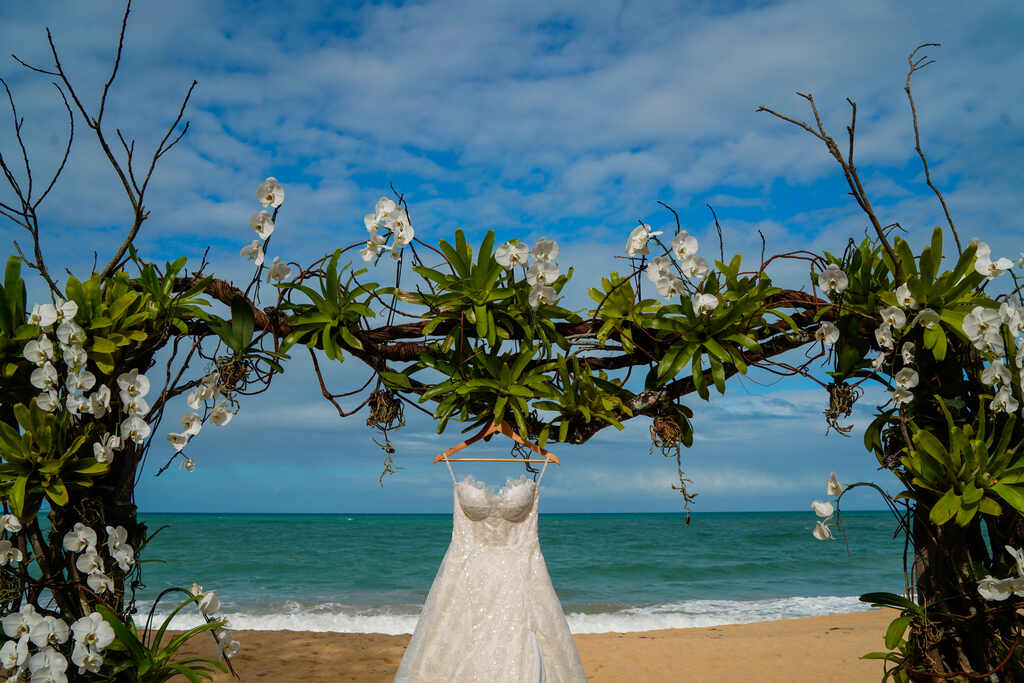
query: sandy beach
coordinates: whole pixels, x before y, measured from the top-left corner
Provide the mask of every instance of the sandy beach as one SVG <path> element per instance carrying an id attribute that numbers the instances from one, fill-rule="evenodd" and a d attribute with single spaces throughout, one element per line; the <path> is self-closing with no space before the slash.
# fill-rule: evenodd
<path id="1" fill-rule="evenodd" d="M 592 683 L 701 682 L 875 682 L 881 680 L 882 662 L 858 659 L 864 653 L 883 649 L 883 630 L 896 614 L 890 610 L 873 610 L 867 612 L 714 627 L 625 633 L 583 634 L 574 637 L 588 678 Z M 410 636 L 279 631 L 236 631 L 243 648 L 233 660 L 242 681 L 323 683 L 343 681 L 390 682 L 393 677 Z M 211 638 L 200 638 L 183 652 L 208 656 L 214 652 Z M 233 680 L 229 675 L 218 674 L 213 680 L 220 682 Z"/>

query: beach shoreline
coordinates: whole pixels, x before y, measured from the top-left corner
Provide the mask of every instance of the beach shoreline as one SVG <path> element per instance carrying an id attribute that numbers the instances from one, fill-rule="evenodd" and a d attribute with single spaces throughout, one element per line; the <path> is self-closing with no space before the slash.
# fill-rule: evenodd
<path id="1" fill-rule="evenodd" d="M 856 683 L 881 681 L 883 666 L 881 661 L 859 659 L 863 654 L 884 649 L 882 640 L 886 626 L 897 615 L 891 610 L 873 609 L 868 611 L 730 625 L 621 633 L 578 634 L 574 638 L 590 683 L 633 683 L 670 681 L 765 682 L 831 681 Z M 391 682 L 410 636 L 298 631 L 237 631 L 233 633 L 243 646 L 232 661 L 243 681 L 323 683 L 339 681 Z M 180 651 L 191 656 L 212 656 L 215 651 L 212 637 L 196 638 Z M 229 674 L 217 674 L 213 680 L 218 683 L 234 680 Z"/>

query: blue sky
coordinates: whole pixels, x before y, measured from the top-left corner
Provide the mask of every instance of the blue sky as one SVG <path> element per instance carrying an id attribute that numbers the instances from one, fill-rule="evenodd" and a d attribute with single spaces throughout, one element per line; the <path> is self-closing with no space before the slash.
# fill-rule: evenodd
<path id="1" fill-rule="evenodd" d="M 997 255 L 1015 256 L 1024 248 L 1019 166 L 1024 138 L 1021 85 L 1023 9 L 1007 3 L 613 3 L 597 2 L 253 3 L 186 1 L 138 4 L 131 16 L 121 71 L 105 117 L 149 151 L 158 142 L 193 78 L 199 82 L 187 114 L 192 126 L 183 143 L 160 162 L 147 200 L 152 213 L 137 244 L 151 259 L 187 255 L 194 266 L 209 245 L 212 272 L 240 283 L 251 277 L 237 251 L 252 239 L 246 220 L 256 210 L 255 187 L 268 175 L 276 176 L 287 189 L 270 255 L 302 263 L 364 238 L 362 218 L 392 182 L 406 194 L 418 238 L 435 243 L 463 227 L 475 243 L 491 228 L 500 239 L 552 237 L 561 243 L 560 265 L 577 267 L 564 302 L 573 309 L 587 306 L 586 289 L 620 264 L 627 234 L 639 219 L 664 228 L 671 218 L 656 202 L 673 204 L 705 252 L 718 252 L 707 201 L 721 217 L 726 249 L 756 260 L 763 231 L 771 253 L 800 249 L 841 251 L 849 235 L 861 239 L 867 226 L 820 142 L 756 109 L 761 104 L 805 120 L 810 114 L 793 91 L 813 92 L 830 133 L 845 141 L 849 96 L 859 104 L 857 162 L 883 223 L 899 221 L 915 245 L 942 219 L 941 209 L 923 182 L 903 87 L 907 53 L 921 42 L 942 42 L 926 52 L 939 61 L 914 77 L 923 145 L 963 237 L 981 236 Z M 442 512 L 451 508 L 448 474 L 431 456 L 461 439 L 454 430 L 437 436 L 431 421 L 409 411 L 409 425 L 393 437 L 402 471 L 378 487 L 381 457 L 361 414 L 342 421 L 321 398 L 307 360 L 299 355 L 267 395 L 244 401 L 240 413 L 226 429 L 206 428 L 188 449 L 198 469 L 151 476 L 169 450 L 155 443 L 136 495 L 143 511 Z M 881 395 L 871 392 L 859 403 L 853 437 L 826 436 L 821 414 L 827 397 L 809 381 L 755 374 L 730 381 L 727 397 L 690 398 L 698 439 L 684 458 L 700 511 L 806 509 L 832 470 L 845 482 L 874 478 L 892 489 L 859 437 Z M 607 430 L 586 445 L 557 448 L 564 464 L 545 476 L 544 511 L 678 511 L 674 462 L 649 454 L 648 419 L 639 417 L 620 432 Z M 123 236 L 129 216 L 127 202 L 79 120 L 71 164 L 41 213 L 49 262 L 87 273 L 95 250 L 103 262 Z M 57 2 L 5 6 L 0 44 L 32 64 L 47 64 L 44 26 L 49 26 L 83 99 L 93 107 L 109 69 L 121 16 L 115 3 Z M 62 107 L 49 81 L 9 61 L 0 70 L 14 90 L 38 178 L 56 163 L 65 135 Z M 365 370 L 352 360 L 328 372 L 335 391 L 365 379 Z M 771 274 L 788 287 L 808 285 L 803 264 L 782 262 Z M 516 471 L 509 465 L 462 467 L 493 483 Z M 0 223 L 2 250 L 26 236 Z M 8 126 L 0 141 L 5 157 L 16 152 Z M 850 507 L 880 507 L 867 495 L 850 499 Z M 503 453 L 497 440 L 474 452 Z"/>

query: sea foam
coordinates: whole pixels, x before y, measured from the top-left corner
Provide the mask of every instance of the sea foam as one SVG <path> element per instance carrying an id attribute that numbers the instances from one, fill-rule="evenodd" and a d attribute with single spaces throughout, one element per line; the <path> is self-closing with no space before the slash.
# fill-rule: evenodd
<path id="1" fill-rule="evenodd" d="M 616 610 L 588 611 L 585 607 L 577 609 L 567 608 L 567 620 L 573 633 L 637 632 L 666 629 L 714 626 L 862 611 L 868 607 L 855 597 L 820 596 L 741 601 L 723 600 L 697 600 L 630 607 Z M 226 609 L 217 618 L 227 618 L 229 628 L 240 630 L 286 630 L 319 632 L 374 633 L 394 635 L 413 633 L 418 617 L 418 608 L 405 605 L 387 607 L 357 608 L 336 603 L 326 603 L 304 606 L 291 600 L 266 613 Z M 201 624 L 204 620 L 196 613 L 175 616 L 171 629 L 184 630 Z M 145 625 L 146 615 L 144 611 L 135 617 L 139 628 Z M 158 626 L 167 615 L 156 613 L 154 623 Z"/>

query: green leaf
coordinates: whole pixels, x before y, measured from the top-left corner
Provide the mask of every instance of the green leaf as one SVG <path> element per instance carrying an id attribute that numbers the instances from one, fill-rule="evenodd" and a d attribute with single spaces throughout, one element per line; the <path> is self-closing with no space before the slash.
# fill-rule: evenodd
<path id="1" fill-rule="evenodd" d="M 125 646 L 136 663 L 151 662 L 151 656 L 149 651 L 145 647 L 126 625 L 117 618 L 108 608 L 103 605 L 98 603 L 95 608 L 112 628 L 118 641 Z"/>
<path id="2" fill-rule="evenodd" d="M 709 392 L 705 384 L 705 379 L 702 370 L 702 352 L 698 351 L 693 355 L 691 363 L 691 374 L 694 384 L 699 396 L 705 400 L 709 400 Z"/>
<path id="3" fill-rule="evenodd" d="M 885 636 L 885 646 L 891 649 L 896 647 L 899 642 L 903 640 L 903 636 L 907 628 L 913 621 L 915 617 L 911 616 L 902 616 L 892 621 L 886 631 Z"/>
<path id="4" fill-rule="evenodd" d="M 936 503 L 931 510 L 929 516 L 932 523 L 940 526 L 950 520 L 961 508 L 961 497 L 955 493 L 954 489 L 950 488 Z"/>
<path id="5" fill-rule="evenodd" d="M 23 518 L 26 492 L 26 488 L 28 481 L 28 475 L 23 475 L 16 478 L 8 492 L 8 498 L 11 510 L 14 515 L 19 518 Z"/>
<path id="6" fill-rule="evenodd" d="M 255 327 L 255 320 L 251 305 L 246 298 L 240 295 L 236 295 L 232 298 L 231 307 L 232 312 L 231 327 L 233 340 L 224 340 L 235 352 L 242 353 L 249 346 Z"/>
<path id="7" fill-rule="evenodd" d="M 43 489 L 48 499 L 55 505 L 62 507 L 66 505 L 69 501 L 69 494 L 66 486 L 59 477 L 53 477 L 50 482 L 44 484 Z"/>
<path id="8" fill-rule="evenodd" d="M 1019 511 L 1024 513 L 1024 487 L 1000 483 L 996 483 L 991 489 L 1002 498 L 1006 502 Z"/>
<path id="9" fill-rule="evenodd" d="M 717 390 L 718 390 L 720 394 L 725 394 L 725 374 L 723 365 L 715 355 L 708 355 L 713 381 Z"/>
<path id="10" fill-rule="evenodd" d="M 411 389 L 412 387 L 410 380 L 405 374 L 389 371 L 383 371 L 379 373 L 384 382 L 390 386 L 407 389 Z"/>
<path id="11" fill-rule="evenodd" d="M 349 346 L 358 350 L 362 350 L 363 346 L 362 342 L 350 332 L 348 328 L 344 326 L 340 326 L 339 329 L 341 336 L 345 343 L 349 345 Z"/>
<path id="12" fill-rule="evenodd" d="M 981 513 L 993 516 L 1000 516 L 1002 513 L 1002 507 L 998 502 L 991 498 L 986 496 L 981 499 L 978 508 Z"/>
<path id="13" fill-rule="evenodd" d="M 913 616 L 900 616 L 899 618 L 895 618 L 886 630 L 886 647 L 893 649 L 902 640 L 907 627 L 913 622 Z"/>
<path id="14" fill-rule="evenodd" d="M 94 353 L 101 353 L 112 354 L 117 351 L 117 346 L 107 338 L 97 336 L 93 338 L 90 349 Z"/>

